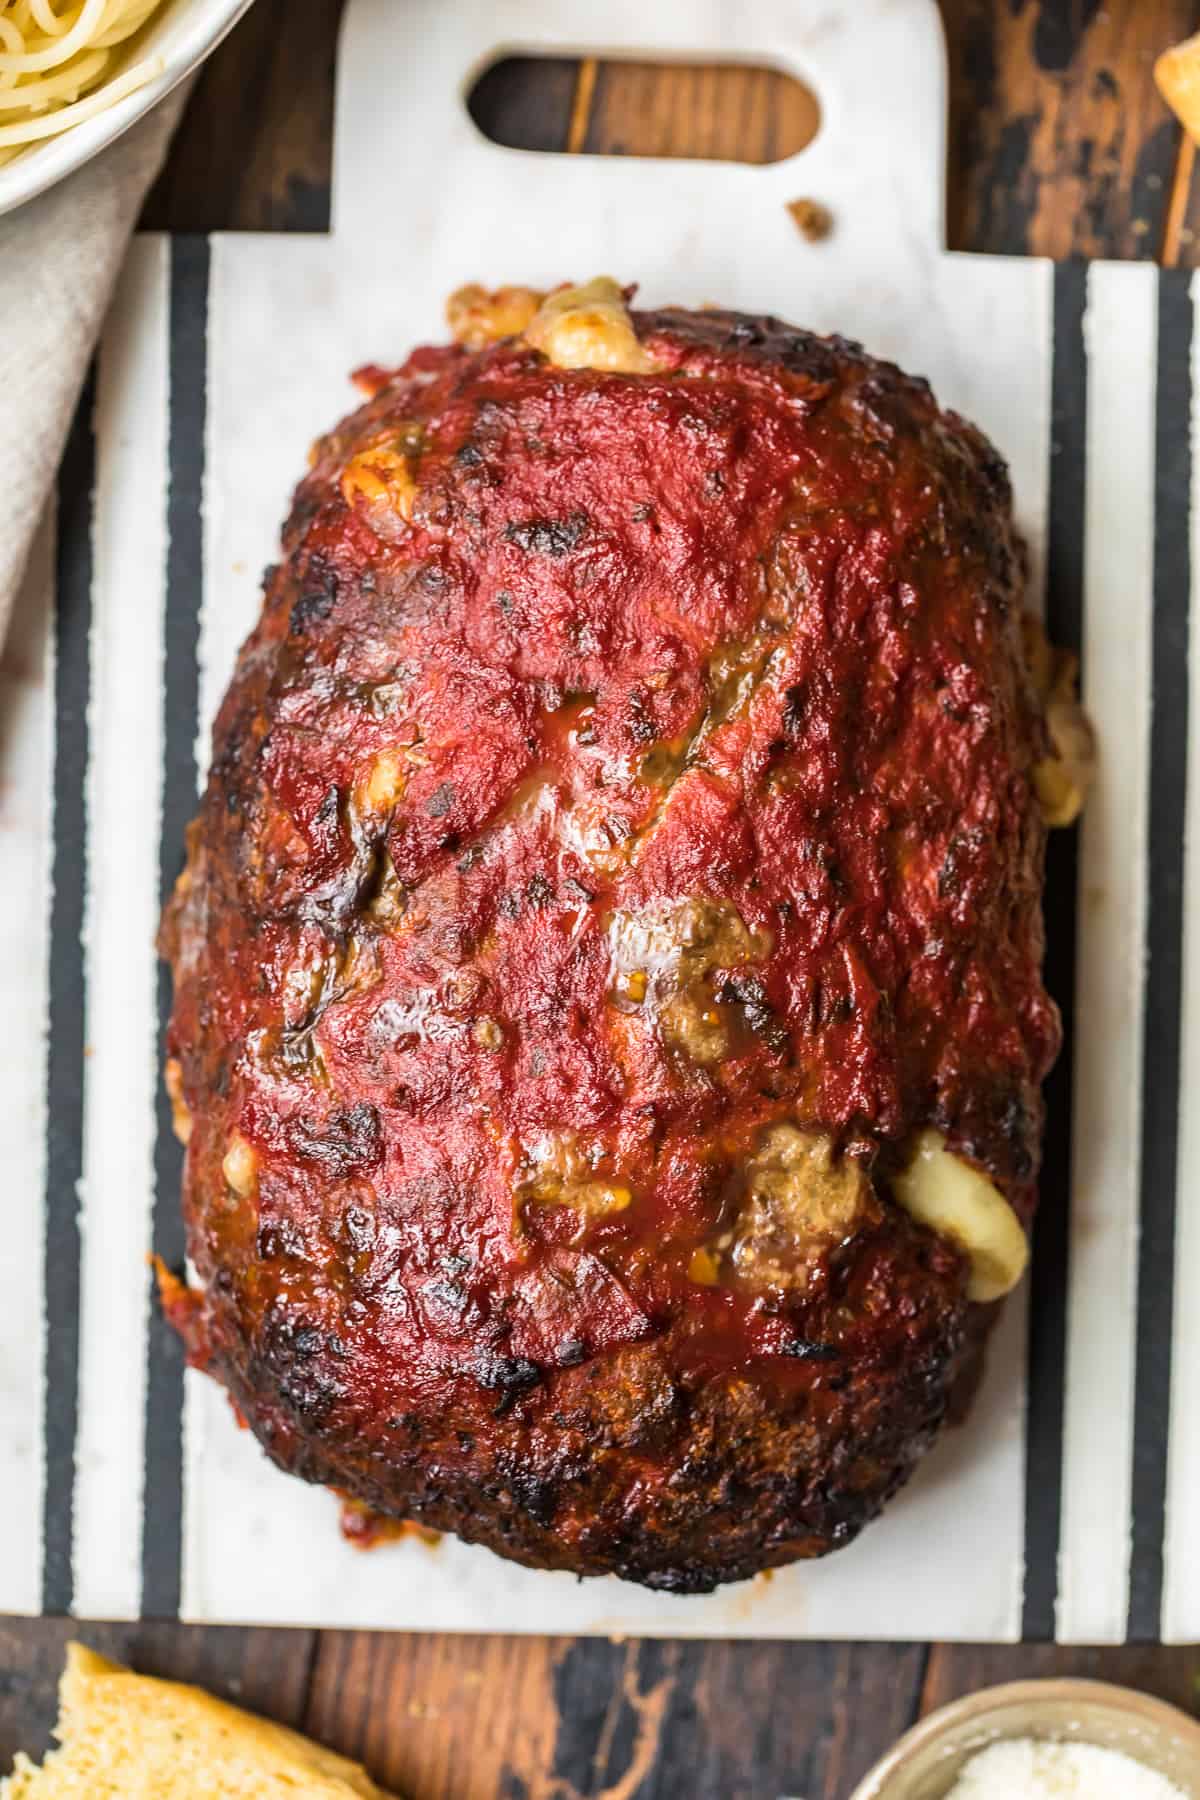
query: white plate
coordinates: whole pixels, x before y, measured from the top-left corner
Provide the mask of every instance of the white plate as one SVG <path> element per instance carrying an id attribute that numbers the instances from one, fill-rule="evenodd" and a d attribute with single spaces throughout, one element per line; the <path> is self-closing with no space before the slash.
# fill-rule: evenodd
<path id="1" fill-rule="evenodd" d="M 162 73 L 99 114 L 34 145 L 0 169 L 0 216 L 19 206 L 78 169 L 141 118 L 211 52 L 251 4 L 251 0 L 170 0 L 148 30 L 137 54 L 163 57 Z"/>

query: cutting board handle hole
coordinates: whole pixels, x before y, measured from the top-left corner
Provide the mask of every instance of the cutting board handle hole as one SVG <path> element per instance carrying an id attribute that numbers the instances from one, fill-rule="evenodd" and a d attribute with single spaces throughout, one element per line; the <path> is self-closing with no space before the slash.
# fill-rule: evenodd
<path id="1" fill-rule="evenodd" d="M 495 145 L 529 151 L 713 160 L 758 165 L 784 162 L 808 146 L 820 130 L 821 110 L 815 93 L 792 74 L 767 64 L 521 55 L 504 55 L 487 65 L 472 85 L 465 104 L 478 130 Z"/>

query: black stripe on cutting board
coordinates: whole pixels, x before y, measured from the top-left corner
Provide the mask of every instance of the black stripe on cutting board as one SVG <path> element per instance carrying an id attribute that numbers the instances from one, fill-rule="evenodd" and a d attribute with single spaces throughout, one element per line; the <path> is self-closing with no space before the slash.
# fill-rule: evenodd
<path id="1" fill-rule="evenodd" d="M 202 491 L 204 478 L 209 247 L 207 238 L 183 236 L 172 239 L 169 330 L 168 538 L 163 663 L 163 778 L 159 870 L 161 902 L 166 903 L 183 863 L 185 829 L 198 805 L 195 753 L 199 697 L 198 639 L 202 588 Z M 184 1353 L 180 1339 L 163 1318 L 151 1283 L 146 1400 L 141 1612 L 146 1618 L 174 1618 L 179 1613 L 182 1566 L 183 1448 L 182 1435 Z M 152 1226 L 152 1250 L 171 1270 L 181 1270 L 186 1248 L 180 1206 L 182 1152 L 173 1132 L 170 1105 L 156 1067 L 155 1195 Z M 157 1017 L 159 1058 L 172 1005 L 169 970 L 158 964 Z"/>
<path id="2" fill-rule="evenodd" d="M 85 795 L 89 748 L 90 639 L 92 596 L 92 518 L 95 469 L 94 370 L 85 385 L 68 437 L 58 483 L 55 611 L 53 825 L 50 916 L 44 1267 L 45 1344 L 43 1542 L 42 1611 L 50 1615 L 69 1614 L 73 1600 L 74 1499 L 79 1398 L 81 1242 L 78 1214 L 83 1161 L 85 991 L 83 933 L 88 851 Z"/>
<path id="3" fill-rule="evenodd" d="M 1054 1639 L 1060 1533 L 1071 1186 L 1072 1070 L 1076 947 L 1077 832 L 1051 832 L 1045 871 L 1046 984 L 1061 1009 L 1064 1037 L 1062 1053 L 1045 1086 L 1046 1136 L 1031 1260 L 1025 1490 L 1025 1575 L 1022 1632 L 1024 1639 L 1046 1641 Z M 1054 276 L 1051 446 L 1048 517 L 1046 627 L 1053 643 L 1078 651 L 1082 640 L 1085 537 L 1087 370 L 1083 331 L 1088 275 L 1086 264 L 1074 262 L 1057 266 Z"/>
<path id="4" fill-rule="evenodd" d="M 1140 1220 L 1128 1636 L 1137 1641 L 1158 1641 L 1160 1632 L 1171 1371 L 1183 968 L 1184 848 L 1189 699 L 1190 509 L 1190 365 L 1193 319 L 1189 277 L 1180 271 L 1159 276 L 1155 453 L 1152 692 L 1142 1104 Z"/>

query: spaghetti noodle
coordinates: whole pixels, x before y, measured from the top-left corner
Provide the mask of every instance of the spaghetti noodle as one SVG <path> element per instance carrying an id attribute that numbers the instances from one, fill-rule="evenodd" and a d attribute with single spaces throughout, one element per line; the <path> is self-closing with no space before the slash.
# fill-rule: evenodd
<path id="1" fill-rule="evenodd" d="M 0 164 L 11 159 L 31 144 L 65 130 L 101 112 L 160 73 L 162 58 L 149 57 L 121 66 L 122 50 L 160 6 L 163 0 L 0 0 Z"/>

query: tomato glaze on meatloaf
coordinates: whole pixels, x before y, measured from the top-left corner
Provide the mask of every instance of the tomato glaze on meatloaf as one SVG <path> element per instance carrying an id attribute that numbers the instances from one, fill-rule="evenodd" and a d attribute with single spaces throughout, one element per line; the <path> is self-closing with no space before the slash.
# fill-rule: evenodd
<path id="1" fill-rule="evenodd" d="M 212 770 L 162 939 L 176 978 L 167 1073 L 186 1150 L 184 1202 L 203 1354 L 272 1459 L 297 1474 L 527 1563 L 693 1593 L 847 1543 L 903 1482 L 936 1434 L 992 1299 L 1019 1275 L 1035 1196 L 1043 1078 L 1059 1046 L 1058 1016 L 1041 983 L 1044 826 L 1036 782 L 1050 751 L 1042 700 L 1021 644 L 1024 571 L 1004 461 L 976 428 L 937 406 L 928 386 L 844 340 L 722 310 L 635 312 L 607 282 L 550 297 L 471 294 L 456 304 L 460 341 L 360 375 L 369 400 L 316 445 L 215 728 Z"/>

